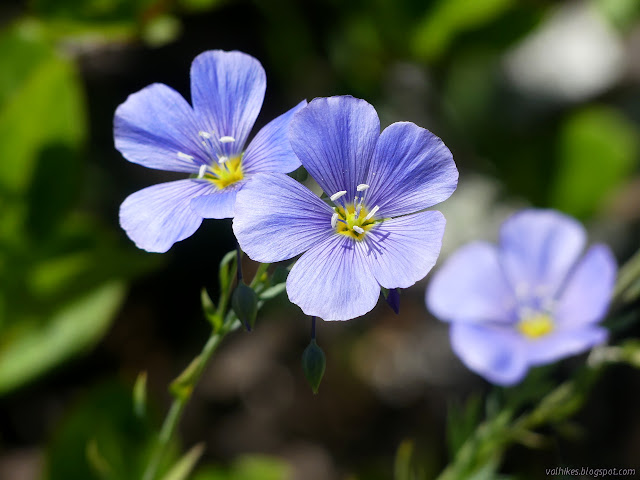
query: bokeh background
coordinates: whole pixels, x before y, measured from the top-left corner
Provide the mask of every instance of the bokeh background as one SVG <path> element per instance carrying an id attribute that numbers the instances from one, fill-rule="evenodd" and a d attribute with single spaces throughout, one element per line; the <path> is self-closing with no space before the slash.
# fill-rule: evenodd
<path id="1" fill-rule="evenodd" d="M 0 4 L 0 479 L 13 480 L 135 479 L 170 399 L 166 386 L 200 350 L 209 332 L 200 307 L 200 289 L 217 290 L 217 266 L 223 255 L 234 247 L 230 221 L 206 221 L 197 233 L 162 255 L 138 251 L 118 226 L 118 206 L 130 192 L 177 176 L 127 163 L 113 147 L 112 120 L 116 107 L 132 93 L 155 81 L 168 84 L 189 98 L 189 66 L 194 56 L 207 49 L 243 50 L 259 59 L 267 71 L 267 93 L 257 128 L 304 99 L 347 93 L 367 100 L 377 108 L 383 126 L 406 119 L 435 132 L 451 148 L 460 171 L 459 190 L 440 207 L 448 219 L 441 261 L 461 244 L 476 238 L 495 239 L 499 223 L 516 209 L 531 205 L 557 208 L 584 221 L 592 240 L 610 243 L 621 264 L 640 246 L 640 3 L 636 0 L 553 1 L 543 0 L 304 0 L 36 0 Z M 254 332 L 233 334 L 214 358 L 187 410 L 173 454 L 199 442 L 207 442 L 196 480 L 388 480 L 394 476 L 394 460 L 410 451 L 424 478 L 432 478 L 445 466 L 461 435 L 472 430 L 485 402 L 505 395 L 465 369 L 449 349 L 447 327 L 428 315 L 423 300 L 428 278 L 403 293 L 399 317 L 382 302 L 365 317 L 343 323 L 320 323 L 318 337 L 329 361 L 319 395 L 313 395 L 303 377 L 299 358 L 308 341 L 309 320 L 283 296 L 265 306 Z M 640 473 L 640 376 L 628 366 L 609 368 L 575 420 L 549 432 L 541 449 L 510 448 L 503 470 L 512 479 L 544 479 L 544 469 L 558 466 L 635 467 Z M 147 371 L 149 407 L 145 415 L 135 414 L 131 400 L 134 381 L 141 371 Z M 584 356 L 562 361 L 552 374 L 559 382 L 586 360 Z M 612 340 L 640 334 L 633 307 L 625 328 L 614 334 Z M 459 416 L 455 433 L 446 423 L 453 411 Z"/>

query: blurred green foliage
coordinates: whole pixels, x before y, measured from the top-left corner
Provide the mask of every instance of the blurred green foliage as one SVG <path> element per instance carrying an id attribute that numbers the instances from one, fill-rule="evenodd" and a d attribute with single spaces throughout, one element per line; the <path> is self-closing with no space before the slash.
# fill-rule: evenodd
<path id="1" fill-rule="evenodd" d="M 639 128 L 618 111 L 610 107 L 600 106 L 590 106 L 571 113 L 565 121 L 560 132 L 557 172 L 552 193 L 552 205 L 557 208 L 572 215 L 585 218 L 595 213 L 609 197 L 624 184 L 637 168 L 639 149 Z"/>
<path id="2" fill-rule="evenodd" d="M 73 355 L 85 351 L 103 336 L 124 297 L 124 280 L 151 266 L 150 260 L 120 246 L 114 233 L 77 207 L 83 195 L 84 151 L 88 130 L 84 92 L 73 62 L 58 52 L 33 25 L 21 23 L 0 33 L 0 158 L 0 207 L 2 211 L 0 218 L 0 394 L 14 389 Z"/>
<path id="3" fill-rule="evenodd" d="M 291 478 L 291 469 L 286 463 L 268 456 L 260 455 L 241 456 L 228 468 L 221 468 L 207 467 L 198 472 L 194 475 L 193 480 L 286 480 Z"/>
<path id="4" fill-rule="evenodd" d="M 116 383 L 108 383 L 95 388 L 76 404 L 57 430 L 48 448 L 44 479 L 52 480 L 139 480 L 155 440 L 155 433 L 152 422 L 146 417 L 141 417 L 135 414 L 133 407 L 132 393 L 126 388 Z M 165 470 L 175 457 L 175 447 L 165 460 Z"/>

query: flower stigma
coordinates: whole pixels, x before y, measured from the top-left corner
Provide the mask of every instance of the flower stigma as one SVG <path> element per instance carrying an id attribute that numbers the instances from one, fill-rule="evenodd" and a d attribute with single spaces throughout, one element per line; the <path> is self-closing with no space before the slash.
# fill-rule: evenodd
<path id="1" fill-rule="evenodd" d="M 532 315 L 524 317 L 518 322 L 517 327 L 518 331 L 526 337 L 530 339 L 537 339 L 550 333 L 554 328 L 554 323 L 550 315 L 545 313 L 536 313 Z"/>
<path id="2" fill-rule="evenodd" d="M 345 191 L 339 191 L 330 196 L 330 200 L 335 203 L 334 212 L 331 219 L 331 227 L 339 234 L 347 236 L 359 241 L 363 239 L 368 231 L 381 220 L 377 220 L 373 217 L 379 209 L 377 205 L 369 211 L 363 203 L 364 199 L 364 192 L 370 187 L 365 184 L 359 184 L 355 190 L 362 195 L 360 196 L 356 195 L 353 202 L 345 203 L 343 197 L 348 193 Z"/>
<path id="3" fill-rule="evenodd" d="M 223 151 L 222 145 L 234 143 L 236 141 L 234 137 L 226 136 L 217 137 L 215 132 L 198 131 L 198 134 L 210 160 L 210 165 L 204 164 L 200 165 L 197 178 L 207 180 L 213 183 L 217 188 L 221 190 L 243 179 L 244 175 L 242 164 L 242 153 L 234 154 L 228 154 Z M 178 152 L 177 154 L 179 158 L 192 161 L 195 160 L 193 156 Z"/>

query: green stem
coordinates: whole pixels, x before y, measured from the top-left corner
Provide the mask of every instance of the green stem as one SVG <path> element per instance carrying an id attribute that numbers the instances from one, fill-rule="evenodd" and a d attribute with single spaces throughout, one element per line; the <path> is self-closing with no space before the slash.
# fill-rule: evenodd
<path id="1" fill-rule="evenodd" d="M 200 354 L 197 358 L 198 360 L 194 370 L 189 376 L 188 393 L 175 396 L 170 408 L 164 421 L 158 439 L 158 443 L 151 457 L 143 476 L 143 480 L 154 480 L 159 466 L 168 449 L 170 442 L 176 431 L 184 410 L 191 396 L 191 391 L 198 383 L 212 355 L 217 349 L 225 335 L 237 328 L 236 323 L 232 317 L 230 322 L 226 324 L 230 327 L 223 330 L 220 334 L 213 331 Z"/>
<path id="2" fill-rule="evenodd" d="M 213 328 L 209 337 L 201 352 L 172 384 L 172 391 L 174 399 L 165 418 L 158 437 L 158 441 L 152 453 L 142 478 L 144 480 L 155 480 L 159 466 L 167 452 L 171 440 L 174 436 L 179 424 L 184 410 L 191 397 L 193 391 L 200 379 L 211 358 L 226 335 L 238 329 L 242 325 L 233 311 L 227 311 L 230 296 L 233 290 L 232 279 L 239 269 L 239 262 L 230 270 L 228 285 L 221 293 L 216 314 L 221 320 L 221 327 Z M 258 286 L 261 282 L 261 278 L 270 264 L 261 264 L 251 283 L 251 287 Z M 241 259 L 239 252 L 236 261 Z"/>
<path id="3" fill-rule="evenodd" d="M 261 278 L 263 275 L 267 270 L 270 265 L 269 263 L 261 263 L 258 268 L 249 286 L 252 288 L 256 287 L 259 282 L 260 284 Z"/>

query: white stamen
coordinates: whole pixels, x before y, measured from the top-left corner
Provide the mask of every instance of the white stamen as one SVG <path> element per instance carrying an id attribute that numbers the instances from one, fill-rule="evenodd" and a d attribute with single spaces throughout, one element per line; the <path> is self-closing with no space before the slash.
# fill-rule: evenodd
<path id="1" fill-rule="evenodd" d="M 379 209 L 379 207 L 377 204 L 366 216 L 364 219 L 364 221 L 366 221 L 372 218 Z"/>
<path id="2" fill-rule="evenodd" d="M 333 201 L 334 201 L 345 195 L 348 192 L 343 190 L 344 191 L 341 191 L 337 192 L 330 196 L 330 200 Z"/>
<path id="3" fill-rule="evenodd" d="M 194 157 L 192 156 L 179 151 L 178 150 L 177 155 L 178 157 L 185 160 L 190 160 L 190 161 L 194 159 Z"/>
<path id="4" fill-rule="evenodd" d="M 357 187 L 357 191 L 360 192 L 368 189 L 369 187 L 369 185 L 365 184 L 359 184 Z"/>
<path id="5" fill-rule="evenodd" d="M 365 231 L 365 230 L 358 226 L 353 226 L 353 230 L 355 231 L 359 234 L 363 234 Z"/>
<path id="6" fill-rule="evenodd" d="M 204 131 L 199 131 L 199 136 L 203 137 L 201 138 L 209 139 L 211 136 L 208 132 Z"/>
<path id="7" fill-rule="evenodd" d="M 224 164 L 227 160 L 228 162 L 228 157 L 226 156 L 220 156 L 218 157 L 218 161 L 220 164 Z"/>
<path id="8" fill-rule="evenodd" d="M 201 165 L 199 169 L 198 178 L 203 178 L 206 170 L 207 169 L 207 165 L 203 164 L 204 165 Z"/>
<path id="9" fill-rule="evenodd" d="M 219 138 L 220 143 L 231 143 L 236 141 L 234 137 L 228 136 L 223 136 Z"/>
<path id="10" fill-rule="evenodd" d="M 332 228 L 336 228 L 337 223 L 339 215 L 337 214 L 339 213 L 335 213 L 332 215 L 331 222 L 331 226 Z"/>

